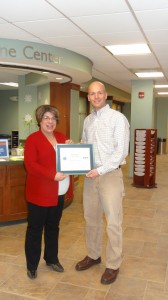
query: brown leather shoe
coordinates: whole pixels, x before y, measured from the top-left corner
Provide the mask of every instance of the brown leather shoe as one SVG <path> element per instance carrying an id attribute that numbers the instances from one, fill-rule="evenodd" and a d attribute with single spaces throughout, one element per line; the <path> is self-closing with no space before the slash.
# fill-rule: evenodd
<path id="1" fill-rule="evenodd" d="M 119 272 L 119 269 L 115 270 L 108 268 L 106 268 L 104 273 L 103 274 L 101 278 L 101 283 L 104 284 L 109 284 L 113 283 L 116 279 Z"/>
<path id="2" fill-rule="evenodd" d="M 101 257 L 99 257 L 99 258 L 95 260 L 91 258 L 88 256 L 86 256 L 83 260 L 77 263 L 76 267 L 75 267 L 77 271 L 80 271 L 85 270 L 89 268 L 94 265 L 101 263 Z"/>

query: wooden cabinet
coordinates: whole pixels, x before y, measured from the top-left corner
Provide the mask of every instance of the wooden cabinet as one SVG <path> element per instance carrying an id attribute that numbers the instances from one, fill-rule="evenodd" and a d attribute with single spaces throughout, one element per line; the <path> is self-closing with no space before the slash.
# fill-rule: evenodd
<path id="1" fill-rule="evenodd" d="M 0 165 L 0 222 L 13 221 L 27 218 L 27 204 L 25 195 L 26 173 L 23 162 L 12 163 L 8 162 Z M 70 188 L 65 196 L 65 201 L 64 208 L 70 205 L 73 200 L 73 178 L 71 178 Z"/>
<path id="2" fill-rule="evenodd" d="M 3 200 L 5 199 L 6 187 L 5 189 L 6 175 L 6 170 L 5 166 L 0 166 L 0 218 L 3 213 L 4 207 L 4 205 Z"/>
<path id="3" fill-rule="evenodd" d="M 137 187 L 151 188 L 156 187 L 156 181 L 155 183 L 156 175 L 156 165 L 157 143 L 157 130 L 153 129 L 136 129 L 134 135 L 134 160 L 133 181 L 133 185 Z"/>
<path id="4" fill-rule="evenodd" d="M 23 163 L 22 164 L 6 165 L 0 165 L 0 221 L 7 221 L 23 219 L 27 217 L 27 205 L 25 199 L 25 190 L 26 172 L 24 168 Z"/>
<path id="5" fill-rule="evenodd" d="M 69 83 L 61 84 L 53 82 L 50 82 L 50 103 L 51 105 L 55 105 L 59 111 L 60 115 L 60 120 L 58 124 L 57 125 L 57 130 L 65 134 L 67 138 L 70 138 L 70 116 L 71 96 L 71 90 L 81 91 L 80 90 L 80 86 L 75 84 Z"/>
<path id="6" fill-rule="evenodd" d="M 56 106 L 60 114 L 60 120 L 58 124 L 57 125 L 57 130 L 63 133 L 68 137 L 66 138 L 70 138 L 70 90 L 71 86 L 68 82 L 68 84 L 64 84 L 62 85 L 58 83 L 55 83 L 51 82 L 50 85 L 50 104 Z"/>

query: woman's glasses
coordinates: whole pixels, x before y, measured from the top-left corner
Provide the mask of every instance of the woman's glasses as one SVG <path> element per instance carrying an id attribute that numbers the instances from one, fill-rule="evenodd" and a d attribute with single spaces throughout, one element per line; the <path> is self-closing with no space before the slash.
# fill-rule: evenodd
<path id="1" fill-rule="evenodd" d="M 43 116 L 43 119 L 47 121 L 50 121 L 48 120 L 52 121 L 56 121 L 58 119 L 55 117 Z"/>

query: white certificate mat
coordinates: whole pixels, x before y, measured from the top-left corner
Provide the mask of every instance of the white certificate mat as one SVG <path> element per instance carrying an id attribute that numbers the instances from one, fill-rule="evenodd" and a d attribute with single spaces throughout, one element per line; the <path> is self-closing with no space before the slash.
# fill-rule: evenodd
<path id="1" fill-rule="evenodd" d="M 93 145 L 91 144 L 57 144 L 56 150 L 57 166 L 57 172 L 60 172 L 65 173 L 70 175 L 81 174 L 85 174 L 94 168 L 93 161 Z"/>
<path id="2" fill-rule="evenodd" d="M 58 196 L 59 195 L 63 195 L 67 193 L 70 183 L 70 176 L 67 175 L 67 177 L 65 179 L 58 182 L 59 186 Z"/>

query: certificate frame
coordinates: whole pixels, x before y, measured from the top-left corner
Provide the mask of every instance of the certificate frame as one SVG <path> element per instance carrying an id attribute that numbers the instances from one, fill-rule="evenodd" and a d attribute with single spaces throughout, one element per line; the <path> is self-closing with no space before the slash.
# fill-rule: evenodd
<path id="1" fill-rule="evenodd" d="M 57 172 L 59 172 L 70 175 L 76 175 L 85 174 L 89 172 L 90 170 L 94 168 L 93 148 L 93 144 L 57 144 L 56 151 Z"/>
<path id="2" fill-rule="evenodd" d="M 8 139 L 0 139 L 0 158 L 1 158 L 5 159 L 4 158 L 8 159 L 9 157 L 9 152 L 8 143 Z"/>

